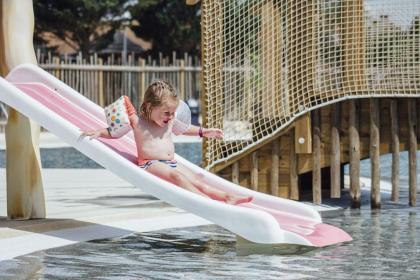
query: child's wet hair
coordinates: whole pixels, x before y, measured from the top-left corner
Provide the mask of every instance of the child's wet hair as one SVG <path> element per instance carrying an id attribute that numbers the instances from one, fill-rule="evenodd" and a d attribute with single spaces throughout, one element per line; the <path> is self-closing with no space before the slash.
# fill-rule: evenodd
<path id="1" fill-rule="evenodd" d="M 149 121 L 151 116 L 152 109 L 156 107 L 161 106 L 168 98 L 172 98 L 177 101 L 178 95 L 175 89 L 169 82 L 162 80 L 154 80 L 148 87 L 144 95 L 144 98 L 140 109 L 140 113 L 142 117 Z M 146 105 L 150 103 L 150 106 Z"/>

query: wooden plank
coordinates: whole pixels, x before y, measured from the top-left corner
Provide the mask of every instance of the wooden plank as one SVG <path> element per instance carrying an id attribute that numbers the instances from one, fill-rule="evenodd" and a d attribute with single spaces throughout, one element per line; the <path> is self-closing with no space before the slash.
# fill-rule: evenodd
<path id="1" fill-rule="evenodd" d="M 293 145 L 290 145 L 290 173 L 289 171 L 290 177 L 290 194 L 289 198 L 295 200 L 299 200 L 298 176 L 298 164 L 297 155 L 295 151 L 295 145 L 293 144 L 295 140 L 294 130 L 290 130 L 290 141 Z"/>
<path id="2" fill-rule="evenodd" d="M 313 138 L 312 156 L 313 162 L 312 178 L 313 198 L 313 202 L 319 204 L 322 202 L 321 187 L 321 146 L 320 123 L 320 115 L 319 109 L 312 112 Z"/>
<path id="3" fill-rule="evenodd" d="M 312 153 L 312 148 L 311 125 L 311 120 L 310 113 L 307 113 L 295 121 L 295 141 L 294 139 L 295 146 L 295 150 L 297 154 L 308 154 Z"/>
<path id="4" fill-rule="evenodd" d="M 400 154 L 399 156 L 400 148 L 399 134 L 398 113 L 398 108 L 397 101 L 398 100 L 394 99 L 390 101 L 390 112 L 391 134 L 392 170 L 391 180 L 392 184 L 391 200 L 398 203 L 399 197 L 399 168 L 400 170 L 399 162 Z"/>
<path id="5" fill-rule="evenodd" d="M 371 171 L 371 209 L 380 208 L 381 204 L 380 183 L 380 148 L 379 150 L 380 142 L 380 134 L 379 129 L 380 125 L 379 114 L 379 100 L 376 98 L 372 98 L 370 101 L 370 149 Z"/>
<path id="6" fill-rule="evenodd" d="M 179 75 L 180 79 L 180 83 L 179 87 L 180 95 L 181 100 L 185 100 L 186 93 L 185 80 L 185 60 L 181 59 L 183 60 L 180 60 L 180 71 Z"/>
<path id="7" fill-rule="evenodd" d="M 278 196 L 279 182 L 279 158 L 280 142 L 278 138 L 273 141 L 271 145 L 272 149 L 271 160 L 271 174 L 270 187 L 271 195 Z"/>
<path id="8" fill-rule="evenodd" d="M 258 102 L 261 106 L 261 110 L 260 115 L 265 118 L 270 118 L 276 115 L 282 117 L 284 117 L 290 114 L 287 91 L 282 91 L 281 82 L 281 68 L 282 64 L 280 58 L 282 54 L 282 38 L 281 17 L 278 6 L 276 1 L 272 0 L 263 1 L 259 10 L 260 12 L 260 32 L 258 32 L 262 63 L 261 64 L 261 70 L 263 79 L 261 79 L 261 91 L 256 97 L 254 94 L 254 98 L 258 98 Z"/>
<path id="9" fill-rule="evenodd" d="M 417 161 L 416 153 L 417 149 L 416 124 L 417 124 L 416 100 L 414 99 L 408 99 L 407 102 L 408 119 L 409 135 L 409 140 L 408 138 L 409 144 L 409 206 L 416 206 L 416 192 L 417 178 L 416 173 L 417 165 L 416 161 Z"/>
<path id="10" fill-rule="evenodd" d="M 258 151 L 254 151 L 251 155 L 251 173 L 250 171 L 251 179 L 251 188 L 256 191 L 258 191 L 258 183 L 259 185 L 258 178 L 259 173 L 258 170 Z"/>
<path id="11" fill-rule="evenodd" d="M 101 69 L 98 74 L 98 81 L 99 93 L 98 91 L 99 97 L 99 105 L 102 107 L 106 106 L 105 105 L 104 88 L 104 81 L 103 72 Z M 103 59 L 101 58 L 98 59 L 98 64 L 102 66 L 103 64 Z"/>
<path id="12" fill-rule="evenodd" d="M 364 11 L 364 0 L 343 0 L 341 4 L 342 6 L 342 12 L 343 28 L 344 32 L 341 33 L 342 37 L 343 55 L 342 64 L 343 74 L 343 87 L 345 92 L 357 93 L 361 93 L 366 90 L 365 67 L 364 69 L 365 61 L 365 33 L 364 20 L 365 16 Z"/>
<path id="13" fill-rule="evenodd" d="M 273 135 L 272 137 L 265 139 L 254 145 L 245 152 L 232 157 L 231 158 L 213 166 L 210 170 L 215 173 L 216 173 L 221 170 L 228 166 L 230 166 L 234 162 L 243 158 L 244 158 L 255 151 L 263 147 L 272 141 L 270 140 L 285 134 L 289 133 L 289 130 L 293 128 L 293 126 L 289 126 L 281 131 L 274 134 Z M 203 139 L 203 146 L 206 141 L 206 138 Z M 204 154 L 203 157 L 205 156 Z"/>
<path id="14" fill-rule="evenodd" d="M 330 196 L 333 198 L 340 198 L 341 192 L 341 173 L 340 175 L 341 170 L 340 161 L 341 161 L 340 156 L 341 153 L 340 148 L 340 134 L 339 130 L 340 118 L 340 104 L 333 104 L 331 112 L 331 124 L 330 137 L 331 141 L 330 158 L 330 179 L 331 183 L 330 190 Z"/>
<path id="15" fill-rule="evenodd" d="M 139 87 L 138 100 L 143 100 L 143 96 L 146 90 L 146 75 L 145 71 L 141 71 L 140 73 L 139 71 Z M 146 64 L 146 62 L 145 60 L 140 58 L 138 61 L 140 70 L 141 69 L 144 69 Z"/>
<path id="16" fill-rule="evenodd" d="M 351 207 L 356 208 L 360 208 L 361 203 L 360 180 L 360 142 L 358 129 L 359 125 L 358 110 L 358 102 L 354 100 L 349 100 L 349 112 L 348 110 L 349 117 L 349 154 L 350 162 L 349 166 L 350 186 Z"/>

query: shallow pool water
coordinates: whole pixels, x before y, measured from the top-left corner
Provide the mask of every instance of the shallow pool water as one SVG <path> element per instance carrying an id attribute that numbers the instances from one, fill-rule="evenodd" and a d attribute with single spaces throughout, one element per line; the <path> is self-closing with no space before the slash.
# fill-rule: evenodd
<path id="1" fill-rule="evenodd" d="M 325 222 L 341 228 L 354 237 L 352 242 L 306 251 L 306 248 L 287 254 L 288 250 L 270 250 L 260 247 L 253 247 L 238 241 L 235 235 L 215 225 L 178 229 L 172 229 L 149 233 L 135 234 L 113 239 L 85 242 L 74 245 L 37 252 L 0 263 L 0 279 L 194 279 L 420 279 L 420 207 L 407 207 L 407 175 L 406 168 L 402 166 L 401 179 L 401 200 L 398 204 L 389 202 L 389 193 L 382 193 L 382 210 L 371 210 L 369 206 L 369 193 L 363 193 L 363 209 L 346 209 L 323 216 Z M 381 163 L 383 167 L 383 179 L 389 180 L 389 157 L 383 157 Z M 362 174 L 368 175 L 369 162 L 362 162 Z M 406 154 L 401 154 L 402 165 L 406 159 Z"/>
<path id="2" fill-rule="evenodd" d="M 164 231 L 130 235 L 115 239 L 86 242 L 70 246 L 52 249 L 20 257 L 12 260 L 1 262 L 0 271 L 1 279 L 259 279 L 419 279 L 420 258 L 420 216 L 417 208 L 410 208 L 400 205 L 387 205 L 385 209 L 372 211 L 368 209 L 356 210 L 346 210 L 331 217 L 325 217 L 323 221 L 342 228 L 353 236 L 354 241 L 338 245 L 317 249 L 301 254 L 263 253 L 241 248 L 247 244 L 239 244 L 234 234 L 214 225 L 191 228 L 163 230 Z"/>

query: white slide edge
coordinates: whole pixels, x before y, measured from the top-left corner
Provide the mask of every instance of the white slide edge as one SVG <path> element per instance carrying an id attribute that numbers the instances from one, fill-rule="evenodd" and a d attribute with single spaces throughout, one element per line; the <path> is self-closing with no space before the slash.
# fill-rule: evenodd
<path id="1" fill-rule="evenodd" d="M 85 138 L 81 139 L 79 129 L 63 118 L 57 118 L 56 114 L 44 108 L 38 108 L 34 104 L 33 100 L 17 88 L 0 78 L 1 100 L 33 119 L 74 147 L 132 184 L 141 187 L 144 191 L 170 203 L 207 219 L 253 242 L 262 243 L 293 243 L 305 245 L 310 245 L 307 240 L 297 235 L 282 231 L 271 215 L 262 211 L 229 205 L 208 199 L 181 189 L 142 170 L 132 164 L 127 167 L 127 161 L 98 141 Z M 295 215 L 300 215 L 305 218 L 321 222 L 320 214 L 311 207 L 301 203 L 256 192 L 236 185 L 213 174 L 193 164 L 177 155 L 176 159 L 181 163 L 187 166 L 195 172 L 204 174 L 209 182 L 229 191 L 253 196 L 256 204 L 262 203 L 282 211 L 286 209 Z M 54 89 L 75 104 L 92 114 L 99 119 L 104 120 L 102 108 L 40 68 L 34 65 L 29 64 L 17 66 L 6 79 L 11 82 L 40 82 Z M 14 80 L 14 71 L 25 72 L 27 80 Z M 284 240 L 286 234 L 288 240 Z M 142 172 L 140 177 L 138 171 Z M 125 136 L 132 139 L 132 136 Z"/>

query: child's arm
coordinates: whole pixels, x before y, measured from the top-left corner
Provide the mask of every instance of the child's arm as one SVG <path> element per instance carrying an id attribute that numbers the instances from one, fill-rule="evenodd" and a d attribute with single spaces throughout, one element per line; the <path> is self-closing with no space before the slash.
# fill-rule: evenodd
<path id="1" fill-rule="evenodd" d="M 193 136 L 197 136 L 211 138 L 216 138 L 220 139 L 223 138 L 223 132 L 221 129 L 213 128 L 204 128 L 193 125 L 190 125 L 186 132 L 182 133 L 185 135 Z"/>
<path id="2" fill-rule="evenodd" d="M 129 96 L 124 96 L 124 103 L 126 108 L 126 112 L 130 121 L 130 124 L 133 129 L 137 124 L 138 122 L 138 117 L 135 109 L 128 97 Z M 102 129 L 87 131 L 82 131 L 82 136 L 88 136 L 92 139 L 100 137 L 107 138 L 118 138 L 122 136 L 113 137 L 109 128 L 102 128 Z"/>
<path id="3" fill-rule="evenodd" d="M 110 134 L 108 129 L 107 128 L 103 128 L 103 129 L 94 130 L 90 131 L 82 131 L 82 136 L 90 136 L 91 139 L 95 139 L 99 137 L 108 138 L 112 138 L 112 136 Z"/>
<path id="4" fill-rule="evenodd" d="M 131 126 L 134 127 L 137 125 L 138 121 L 138 117 L 136 111 L 136 110 L 132 104 L 128 96 L 124 96 L 125 101 L 126 109 L 130 122 Z"/>

